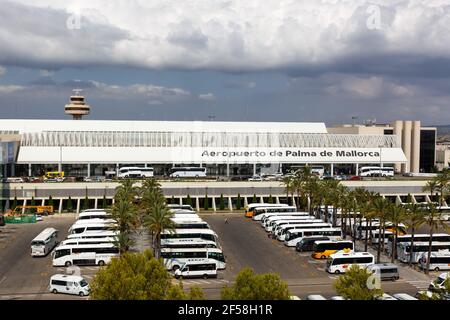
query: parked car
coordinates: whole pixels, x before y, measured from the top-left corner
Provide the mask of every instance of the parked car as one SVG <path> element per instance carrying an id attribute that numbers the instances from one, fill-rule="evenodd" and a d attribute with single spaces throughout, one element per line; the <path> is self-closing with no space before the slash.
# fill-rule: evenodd
<path id="1" fill-rule="evenodd" d="M 262 179 L 259 175 L 256 175 L 252 176 L 252 177 L 247 180 L 249 181 L 263 181 Z"/>

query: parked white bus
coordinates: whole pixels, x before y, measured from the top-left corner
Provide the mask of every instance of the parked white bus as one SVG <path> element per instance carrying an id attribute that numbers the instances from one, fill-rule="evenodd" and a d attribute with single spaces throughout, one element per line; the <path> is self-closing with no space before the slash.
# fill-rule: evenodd
<path id="1" fill-rule="evenodd" d="M 438 234 L 433 234 L 432 241 L 433 242 L 450 242 L 450 234 L 444 233 L 440 233 Z M 397 239 L 397 253 L 398 251 L 398 247 L 400 243 L 411 243 L 412 235 L 408 234 L 409 235 L 398 236 Z M 430 234 L 415 234 L 414 237 L 414 242 L 428 242 L 430 238 Z M 387 254 L 390 256 L 392 255 L 393 247 L 393 238 L 389 238 L 386 247 Z"/>
<path id="2" fill-rule="evenodd" d="M 273 221 L 270 224 L 266 229 L 269 232 L 275 235 L 277 235 L 278 230 L 283 226 L 286 225 L 290 225 L 298 223 L 302 224 L 305 223 L 322 223 L 324 222 L 320 219 L 297 219 L 293 218 L 295 219 L 285 219 Z"/>
<path id="3" fill-rule="evenodd" d="M 218 243 L 218 238 L 216 233 L 210 229 L 176 229 L 173 231 L 165 230 L 161 235 L 161 245 L 165 245 L 171 242 L 172 239 L 201 239 L 213 241 Z"/>
<path id="4" fill-rule="evenodd" d="M 388 243 L 388 239 L 394 237 L 394 233 L 393 233 L 389 231 L 381 231 L 381 234 L 378 229 L 376 230 L 372 230 L 371 232 L 372 236 L 371 237 L 371 241 L 373 245 L 377 245 L 383 242 L 386 244 Z M 384 239 L 383 236 L 383 232 L 384 234 Z"/>
<path id="5" fill-rule="evenodd" d="M 167 207 L 171 210 L 181 210 L 194 211 L 193 207 L 190 205 L 182 204 L 184 205 L 178 204 L 168 204 Z"/>
<path id="6" fill-rule="evenodd" d="M 380 167 L 382 168 L 375 166 L 364 166 L 359 168 L 359 176 L 364 177 L 373 177 L 377 176 L 388 177 L 393 177 L 394 175 L 394 168 L 392 167 Z"/>
<path id="7" fill-rule="evenodd" d="M 296 212 L 297 208 L 294 206 L 277 206 L 273 207 L 262 207 L 256 208 L 253 210 L 253 214 L 252 219 L 256 221 L 261 221 L 265 214 L 272 213 L 279 213 Z"/>
<path id="8" fill-rule="evenodd" d="M 411 251 L 413 255 L 412 262 L 414 263 L 418 263 L 421 256 L 423 252 L 428 252 L 429 248 L 429 242 L 415 242 L 414 245 L 413 250 L 411 250 L 411 246 L 409 242 L 400 242 L 398 248 L 398 259 L 402 262 L 407 263 L 409 262 Z M 450 250 L 450 242 L 432 242 L 432 252 L 437 252 L 440 250 Z"/>
<path id="9" fill-rule="evenodd" d="M 225 258 L 221 249 L 217 248 L 161 248 L 161 256 L 163 259 L 164 264 L 168 270 L 176 270 L 186 263 L 190 262 L 199 261 L 203 261 L 207 259 L 212 259 L 216 264 L 218 269 L 225 269 L 226 265 Z"/>
<path id="10" fill-rule="evenodd" d="M 103 238 L 83 239 L 67 239 L 61 242 L 60 244 L 61 246 L 66 245 L 72 245 L 91 244 L 99 244 L 110 243 L 114 243 L 118 240 L 117 239 L 116 237 L 103 237 Z"/>
<path id="11" fill-rule="evenodd" d="M 276 219 L 279 218 L 289 218 L 308 219 L 315 218 L 306 212 L 272 212 L 270 213 L 266 213 L 262 215 L 260 219 L 262 228 L 263 227 L 265 227 L 266 220 L 270 218 Z"/>
<path id="12" fill-rule="evenodd" d="M 174 222 L 176 230 L 177 229 L 209 229 L 209 225 L 205 220 L 204 222 L 201 218 L 197 218 L 185 219 L 177 217 L 178 218 L 172 218 L 170 219 Z"/>
<path id="13" fill-rule="evenodd" d="M 95 239 L 109 237 L 116 237 L 119 235 L 119 231 L 115 230 L 111 230 L 109 231 L 102 231 L 85 233 L 75 234 L 70 234 L 65 238 L 68 239 Z"/>
<path id="14" fill-rule="evenodd" d="M 357 265 L 361 267 L 366 267 L 370 265 L 375 263 L 375 257 L 371 254 L 367 252 L 355 252 L 351 251 L 346 253 L 347 249 L 342 251 L 339 251 L 329 256 L 327 263 L 326 270 L 327 272 L 337 274 L 344 273 L 353 265 Z"/>
<path id="15" fill-rule="evenodd" d="M 432 252 L 430 257 L 430 261 L 429 270 L 439 271 L 442 270 L 450 270 L 450 252 L 447 248 L 447 250 L 441 250 L 437 252 Z M 419 265 L 421 269 L 425 270 L 427 264 L 428 252 L 423 252 L 419 260 Z"/>
<path id="16" fill-rule="evenodd" d="M 74 224 L 72 226 L 84 225 L 101 224 L 107 224 L 116 225 L 117 223 L 117 221 L 111 218 L 104 219 L 102 218 L 94 218 L 90 219 L 86 219 L 76 220 Z"/>
<path id="17" fill-rule="evenodd" d="M 277 234 L 272 237 L 274 237 L 278 240 L 282 242 L 285 240 L 286 232 L 290 230 L 299 229 L 303 229 L 303 226 L 307 225 L 312 227 L 308 227 L 309 229 L 314 228 L 311 226 L 316 226 L 321 229 L 324 228 L 332 228 L 332 225 L 327 223 L 320 222 L 318 223 L 314 222 L 310 223 L 305 223 L 301 222 L 299 223 L 291 224 L 287 225 L 283 225 L 282 227 L 278 229 Z"/>
<path id="18" fill-rule="evenodd" d="M 74 224 L 69 230 L 69 234 L 74 234 L 91 233 L 95 233 L 101 231 L 113 231 L 117 228 L 115 227 L 117 226 L 105 223 L 98 223 L 94 224 L 88 224 L 78 225 Z"/>
<path id="19" fill-rule="evenodd" d="M 264 219 L 261 223 L 261 226 L 267 230 L 265 231 L 269 231 L 275 223 L 276 222 L 280 221 L 297 220 L 309 220 L 313 219 L 313 216 L 300 214 L 302 215 L 273 215 Z"/>
<path id="20" fill-rule="evenodd" d="M 193 178 L 206 177 L 207 175 L 207 169 L 204 167 L 174 167 L 170 169 L 170 173 L 169 176 L 171 178 L 180 178 L 189 177 Z"/>
<path id="21" fill-rule="evenodd" d="M 245 208 L 245 216 L 249 218 L 252 218 L 254 213 L 254 211 L 256 208 L 269 207 L 285 207 L 289 205 L 285 204 L 277 204 L 259 203 L 250 203 L 252 204 L 248 204 Z"/>
<path id="22" fill-rule="evenodd" d="M 181 268 L 176 270 L 174 275 L 176 279 L 183 278 L 188 278 L 201 277 L 207 279 L 210 277 L 217 277 L 217 265 L 213 259 L 206 259 L 203 261 L 193 261 L 185 263 Z"/>
<path id="23" fill-rule="evenodd" d="M 70 245 L 58 246 L 53 253 L 53 266 L 64 266 L 68 267 L 74 265 L 97 265 L 101 266 L 110 262 L 112 258 L 119 255 L 119 249 L 113 244 L 83 244 L 81 245 Z"/>
<path id="24" fill-rule="evenodd" d="M 303 238 L 313 236 L 322 236 L 327 237 L 331 240 L 342 240 L 342 232 L 340 228 L 331 228 L 307 229 L 305 230 L 300 227 L 297 229 L 292 229 L 287 231 L 285 237 L 284 244 L 289 247 L 295 247 L 297 243 L 301 241 Z"/>
<path id="25" fill-rule="evenodd" d="M 201 239 L 195 239 L 189 238 L 191 239 L 170 239 L 170 242 L 166 242 L 160 247 L 169 248 L 220 248 L 219 244 L 213 241 Z"/>
<path id="26" fill-rule="evenodd" d="M 81 212 L 78 216 L 77 220 L 82 220 L 101 219 L 112 219 L 112 215 L 109 213 L 105 211 L 97 211 L 93 212 L 89 211 L 90 212 Z"/>
<path id="27" fill-rule="evenodd" d="M 118 178 L 140 178 L 153 177 L 154 175 L 154 169 L 151 167 L 122 167 L 121 169 L 120 167 L 118 174 Z"/>
<path id="28" fill-rule="evenodd" d="M 58 243 L 57 239 L 58 231 L 54 228 L 46 228 L 37 236 L 32 240 L 31 245 L 31 256 L 44 256 L 51 252 Z"/>

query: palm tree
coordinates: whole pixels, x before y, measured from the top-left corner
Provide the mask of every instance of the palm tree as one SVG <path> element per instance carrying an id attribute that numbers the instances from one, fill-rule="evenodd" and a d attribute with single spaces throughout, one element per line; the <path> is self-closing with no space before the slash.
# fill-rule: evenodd
<path id="1" fill-rule="evenodd" d="M 152 203 L 151 207 L 149 207 L 149 214 L 145 216 L 145 226 L 151 231 L 154 236 L 152 245 L 155 257 L 159 260 L 161 249 L 161 235 L 165 230 L 172 231 L 175 229 L 175 224 L 171 219 L 174 214 L 168 208 L 165 203 L 165 199 L 161 198 Z"/>
<path id="2" fill-rule="evenodd" d="M 381 197 L 377 197 L 374 202 L 373 204 L 374 206 L 374 210 L 376 214 L 376 217 L 379 218 L 379 236 L 381 237 L 382 233 L 382 230 L 386 229 L 385 228 L 385 224 L 387 212 L 388 212 L 392 204 L 390 201 L 385 198 Z M 380 263 L 381 253 L 381 243 L 379 243 L 377 247 L 377 263 Z"/>
<path id="3" fill-rule="evenodd" d="M 407 225 L 411 230 L 411 237 L 410 248 L 413 248 L 414 244 L 414 238 L 416 230 L 420 227 L 425 223 L 425 212 L 424 207 L 417 204 L 409 203 L 406 207 L 405 221 Z M 409 261 L 409 265 L 411 268 L 413 261 L 413 256 L 414 255 L 410 254 Z M 392 247 L 392 254 L 395 259 L 396 257 L 396 248 Z"/>
<path id="4" fill-rule="evenodd" d="M 441 215 L 439 211 L 433 203 L 428 204 L 428 210 L 426 211 L 425 218 L 425 224 L 428 226 L 429 230 L 430 239 L 429 240 L 429 247 L 427 257 L 427 262 L 425 270 L 425 273 L 428 274 L 429 272 L 430 259 L 432 250 L 432 239 L 434 232 L 441 228 L 446 229 L 444 230 L 449 230 L 449 228 L 445 222 L 441 219 Z"/>
<path id="5" fill-rule="evenodd" d="M 287 202 L 289 206 L 289 194 L 292 194 L 292 200 L 294 197 L 294 176 L 290 175 L 284 175 L 282 179 L 282 184 L 284 185 L 286 192 Z"/>
<path id="6" fill-rule="evenodd" d="M 116 202 L 119 199 L 125 199 L 132 202 L 135 201 L 135 200 L 139 193 L 139 189 L 134 185 L 134 181 L 131 179 L 125 179 L 121 180 L 120 185 L 116 188 L 115 199 Z"/>
<path id="7" fill-rule="evenodd" d="M 434 180 L 430 180 L 429 182 L 428 180 L 426 184 L 422 189 L 423 192 L 430 191 L 430 201 L 432 201 L 432 198 L 437 188 L 437 182 Z"/>
<path id="8" fill-rule="evenodd" d="M 325 208 L 325 222 L 330 222 L 328 221 L 329 215 L 329 206 L 333 204 L 333 194 L 338 187 L 341 181 L 337 180 L 322 180 L 321 187 L 321 191 Z"/>
<path id="9" fill-rule="evenodd" d="M 393 223 L 394 229 L 393 249 L 392 251 L 391 262 L 393 263 L 396 256 L 396 252 L 398 237 L 398 228 L 399 224 L 403 222 L 405 218 L 406 213 L 405 208 L 404 206 L 392 205 L 388 214 L 387 213 L 387 218 Z M 384 242 L 384 237 L 383 239 L 383 244 Z"/>

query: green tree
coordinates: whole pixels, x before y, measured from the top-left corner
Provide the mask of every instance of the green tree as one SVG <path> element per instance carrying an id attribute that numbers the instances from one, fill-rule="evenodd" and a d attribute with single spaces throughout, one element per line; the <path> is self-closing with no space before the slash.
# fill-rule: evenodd
<path id="1" fill-rule="evenodd" d="M 95 300 L 151 300 L 182 299 L 197 298 L 202 297 L 201 289 L 195 289 L 193 294 L 186 295 L 183 291 L 182 286 L 172 284 L 172 277 L 166 269 L 161 260 L 156 260 L 148 249 L 142 253 L 126 253 L 117 258 L 113 258 L 110 264 L 100 269 L 90 285 L 92 290 L 91 298 Z"/>
<path id="2" fill-rule="evenodd" d="M 258 202 L 257 199 L 256 194 L 254 194 L 252 199 L 252 203 L 257 203 Z"/>
<path id="3" fill-rule="evenodd" d="M 370 288 L 373 283 L 369 278 L 372 274 L 364 268 L 360 268 L 360 267 L 356 265 L 352 265 L 345 274 L 340 276 L 333 285 L 337 293 L 347 299 L 354 300 L 372 300 L 379 296 L 383 295 L 383 291 L 379 288 Z"/>
<path id="4" fill-rule="evenodd" d="M 423 207 L 413 203 L 411 200 L 406 207 L 405 221 L 406 225 L 410 228 L 411 232 L 411 237 L 410 248 L 414 248 L 414 237 L 417 229 L 421 227 L 425 222 L 425 211 Z M 411 267 L 413 263 L 413 255 L 409 255 L 409 266 Z M 394 258 L 395 256 L 393 252 Z"/>
<path id="5" fill-rule="evenodd" d="M 13 202 L 11 210 L 15 211 L 13 210 L 16 208 L 18 204 L 18 201 L 16 195 L 13 200 Z"/>
<path id="6" fill-rule="evenodd" d="M 36 202 L 34 197 L 33 195 L 30 203 L 31 206 L 36 206 Z"/>
<path id="7" fill-rule="evenodd" d="M 193 205 L 192 200 L 192 199 L 188 193 L 186 200 L 186 204 L 192 206 Z"/>
<path id="8" fill-rule="evenodd" d="M 87 196 L 86 196 L 83 201 L 82 209 L 85 210 L 89 208 L 89 200 Z"/>
<path id="9" fill-rule="evenodd" d="M 394 235 L 392 247 L 393 248 L 391 258 L 391 262 L 394 263 L 395 258 L 397 254 L 397 250 L 398 234 L 399 224 L 403 222 L 405 220 L 406 216 L 406 209 L 404 206 L 392 205 L 390 210 L 387 215 L 388 220 L 393 223 L 393 227 Z"/>
<path id="10" fill-rule="evenodd" d="M 107 204 L 106 195 L 103 196 L 102 205 L 102 209 L 106 209 L 107 208 Z"/>
<path id="11" fill-rule="evenodd" d="M 72 212 L 73 210 L 73 205 L 71 197 L 69 195 L 69 199 L 68 197 L 66 208 L 68 212 Z"/>
<path id="12" fill-rule="evenodd" d="M 268 199 L 268 203 L 271 204 L 275 203 L 274 202 L 272 195 L 270 194 Z"/>
<path id="13" fill-rule="evenodd" d="M 171 204 L 175 204 L 175 199 L 174 194 L 171 199 L 171 203 L 170 201 Z"/>
<path id="14" fill-rule="evenodd" d="M 236 204 L 236 210 L 240 210 L 242 206 L 241 201 L 241 197 L 239 192 L 237 197 Z"/>
<path id="15" fill-rule="evenodd" d="M 203 209 L 206 211 L 210 210 L 209 209 L 209 202 L 207 192 L 205 195 Z"/>
<path id="16" fill-rule="evenodd" d="M 225 211 L 225 203 L 224 199 L 223 194 L 220 195 L 219 206 L 219 210 L 223 211 L 224 209 Z"/>
<path id="17" fill-rule="evenodd" d="M 48 202 L 48 206 L 54 206 L 54 202 L 52 197 L 50 194 Z"/>
<path id="18" fill-rule="evenodd" d="M 260 274 L 255 274 L 252 268 L 244 268 L 237 275 L 235 283 L 231 286 L 226 286 L 222 288 L 221 296 L 223 300 L 288 300 L 290 296 L 290 293 L 286 282 L 283 281 L 278 274 L 274 273 Z"/>

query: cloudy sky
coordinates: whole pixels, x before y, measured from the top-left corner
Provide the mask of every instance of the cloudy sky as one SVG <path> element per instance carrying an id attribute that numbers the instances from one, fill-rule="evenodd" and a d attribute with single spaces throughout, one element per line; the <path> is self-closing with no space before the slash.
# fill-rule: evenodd
<path id="1" fill-rule="evenodd" d="M 81 88 L 92 106 L 91 119 L 208 120 L 212 115 L 216 120 L 265 121 L 324 121 L 330 123 L 352 122 L 352 116 L 362 119 L 376 118 L 378 122 L 390 122 L 396 119 L 410 119 L 433 125 L 450 124 L 450 0 L 240 0 L 0 0 L 0 118 L 66 118 L 63 108 L 73 88 Z"/>

